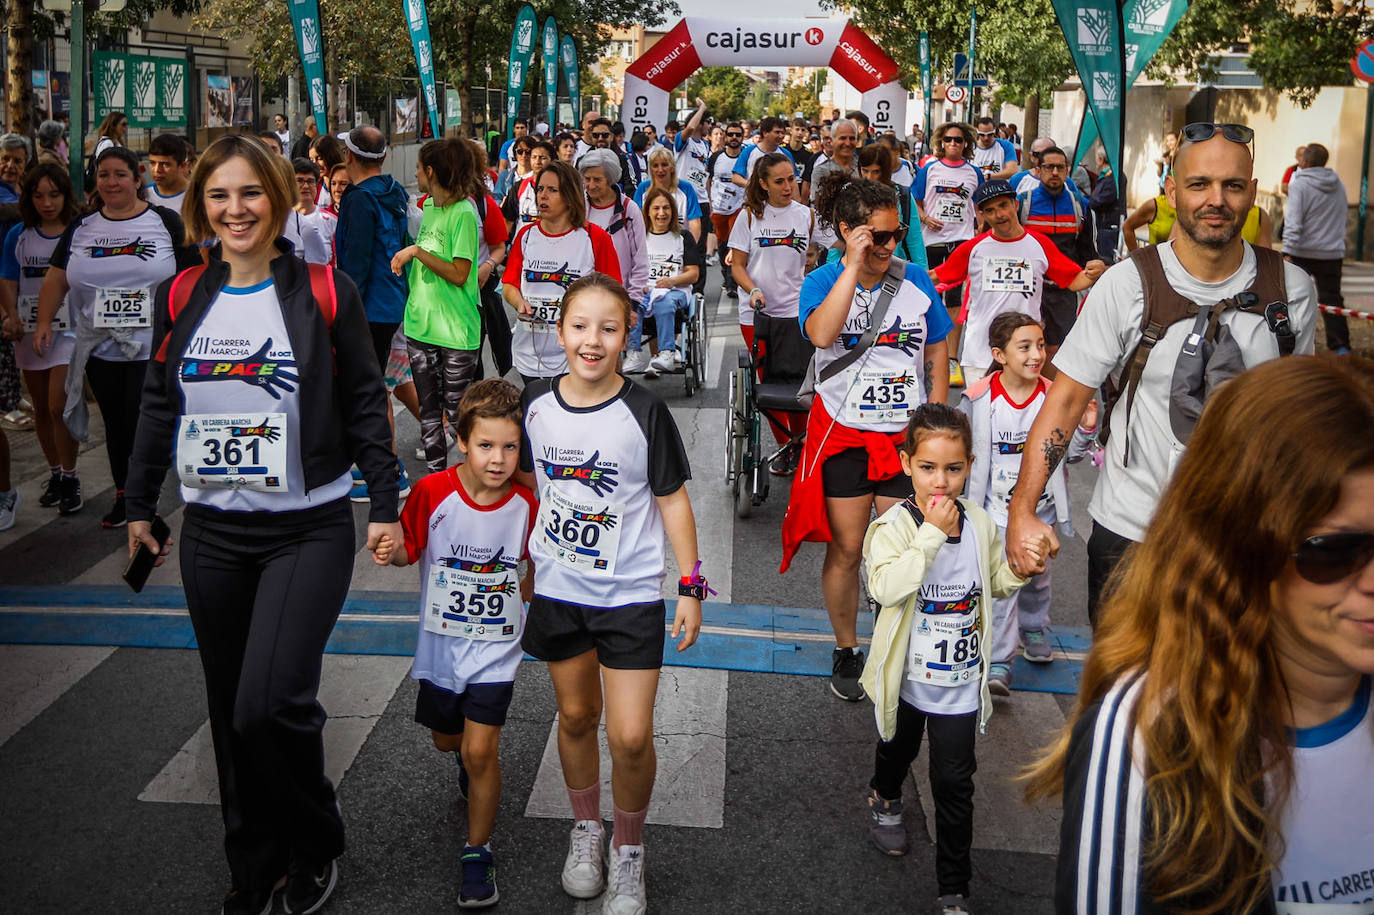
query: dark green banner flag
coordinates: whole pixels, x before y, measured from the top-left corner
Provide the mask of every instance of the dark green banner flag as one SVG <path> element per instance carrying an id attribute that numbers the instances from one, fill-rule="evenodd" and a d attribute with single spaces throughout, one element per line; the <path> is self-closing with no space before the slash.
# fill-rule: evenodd
<path id="1" fill-rule="evenodd" d="M 556 129 L 557 119 L 556 101 L 557 97 L 559 62 L 559 33 L 555 18 L 551 15 L 545 19 L 542 40 L 542 56 L 545 78 L 546 107 L 548 123 L 551 134 Z"/>
<path id="2" fill-rule="evenodd" d="M 560 56 L 565 79 L 573 112 L 573 121 L 576 125 L 581 120 L 580 93 L 580 79 L 577 50 L 573 38 L 566 34 L 561 37 L 560 44 Z"/>
<path id="3" fill-rule="evenodd" d="M 1124 142 L 1124 93 L 1126 72 L 1122 17 L 1117 0 L 1052 0 L 1052 4 L 1064 35 L 1087 98 L 1088 109 L 1100 128 L 1109 163 L 1115 171 L 1119 182 L 1124 174 L 1121 159 Z"/>
<path id="4" fill-rule="evenodd" d="M 533 54 L 537 23 L 537 15 L 532 5 L 526 4 L 518 12 L 513 31 L 507 82 L 506 131 L 507 138 L 513 137 L 514 121 L 518 114 L 521 97 Z"/>
<path id="5" fill-rule="evenodd" d="M 1126 67 L 1127 72 L 1126 85 L 1128 91 L 1170 34 L 1189 5 L 1189 0 L 1127 0 L 1124 9 L 1124 24 Z M 1076 162 L 1081 163 L 1099 134 L 1097 122 L 1090 113 L 1085 113 L 1075 151 Z"/>
<path id="6" fill-rule="evenodd" d="M 933 87 L 931 67 L 930 42 L 928 32 L 922 31 L 919 38 L 919 58 L 921 91 L 925 105 L 925 114 L 923 129 L 925 135 L 928 139 L 931 131 L 931 123 L 932 91 Z"/>
<path id="7" fill-rule="evenodd" d="M 318 5 L 318 0 L 288 0 L 312 113 L 321 134 L 327 133 L 326 110 L 326 90 L 324 78 L 322 35 Z"/>

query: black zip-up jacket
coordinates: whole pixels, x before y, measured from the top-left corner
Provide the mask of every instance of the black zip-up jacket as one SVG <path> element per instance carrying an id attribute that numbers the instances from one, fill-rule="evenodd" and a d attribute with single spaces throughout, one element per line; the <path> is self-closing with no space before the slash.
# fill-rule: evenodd
<path id="1" fill-rule="evenodd" d="M 314 299 L 306 263 L 291 254 L 289 244 L 278 238 L 279 255 L 271 263 L 271 272 L 299 370 L 301 457 L 307 491 L 332 482 L 356 463 L 368 484 L 371 522 L 388 523 L 398 520 L 399 486 L 386 409 L 386 392 L 360 295 L 345 273 L 333 271 L 337 308 L 331 331 Z M 126 503 L 129 521 L 146 521 L 154 518 L 161 486 L 173 458 L 175 429 L 182 409 L 176 381 L 182 354 L 206 310 L 230 276 L 217 245 L 174 324 L 169 319 L 168 298 L 172 279 L 160 283 L 155 296 L 153 358 L 149 363 L 126 487 Z"/>

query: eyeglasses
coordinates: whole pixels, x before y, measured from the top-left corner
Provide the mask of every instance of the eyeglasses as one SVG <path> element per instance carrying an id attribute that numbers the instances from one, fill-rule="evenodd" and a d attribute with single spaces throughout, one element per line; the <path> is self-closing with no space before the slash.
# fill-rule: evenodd
<path id="1" fill-rule="evenodd" d="M 1219 130 L 1225 139 L 1238 144 L 1248 146 L 1253 142 L 1255 133 L 1253 129 L 1245 125 L 1229 123 L 1221 124 L 1202 122 L 1195 122 L 1185 126 L 1181 132 L 1184 140 L 1194 143 L 1203 142 L 1211 139 Z"/>
<path id="2" fill-rule="evenodd" d="M 590 136 L 594 139 L 608 139 L 612 136 L 610 132 L 593 132 Z"/>
<path id="3" fill-rule="evenodd" d="M 994 131 L 990 131 L 986 132 L 982 131 L 977 131 L 977 135 L 980 137 L 994 137 L 997 133 Z"/>
<path id="4" fill-rule="evenodd" d="M 1042 171 L 1054 172 L 1067 171 L 1067 164 L 1063 163 L 1044 163 L 1043 160 L 1040 167 Z"/>
<path id="5" fill-rule="evenodd" d="M 1314 584 L 1331 584 L 1344 580 L 1365 567 L 1374 559 L 1374 532 L 1346 532 L 1318 535 L 1303 541 L 1291 555 L 1295 562 L 1295 569 L 1302 578 Z"/>
<path id="6" fill-rule="evenodd" d="M 957 143 L 961 145 L 965 143 L 965 139 L 962 137 L 944 137 L 941 142 L 946 143 Z"/>
<path id="7" fill-rule="evenodd" d="M 880 246 L 886 245 L 890 241 L 895 241 L 898 245 L 904 240 L 908 232 L 907 227 L 900 227 L 895 230 L 876 230 L 872 232 L 872 238 L 875 245 Z"/>
<path id="8" fill-rule="evenodd" d="M 530 155 L 530 150 L 526 149 L 517 149 L 514 151 L 516 156 L 526 156 Z"/>
<path id="9" fill-rule="evenodd" d="M 742 132 L 734 131 L 728 131 L 724 134 L 728 138 L 740 138 L 743 136 Z"/>

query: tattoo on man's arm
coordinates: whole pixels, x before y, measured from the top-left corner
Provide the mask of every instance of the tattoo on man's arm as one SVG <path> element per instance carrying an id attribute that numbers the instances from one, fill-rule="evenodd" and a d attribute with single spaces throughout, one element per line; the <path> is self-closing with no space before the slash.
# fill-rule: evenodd
<path id="1" fill-rule="evenodd" d="M 1047 473 L 1053 473 L 1067 452 L 1071 438 L 1070 433 L 1063 429 L 1055 428 L 1050 433 L 1048 438 L 1043 445 L 1043 452 L 1045 457 Z"/>
<path id="2" fill-rule="evenodd" d="M 934 362 L 928 359 L 924 364 L 923 382 L 925 391 L 928 397 L 933 392 L 933 378 Z"/>

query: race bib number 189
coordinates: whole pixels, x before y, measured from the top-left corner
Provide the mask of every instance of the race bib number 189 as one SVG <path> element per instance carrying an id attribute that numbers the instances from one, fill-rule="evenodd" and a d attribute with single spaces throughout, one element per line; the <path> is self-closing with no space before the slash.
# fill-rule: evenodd
<path id="1" fill-rule="evenodd" d="M 149 327 L 152 323 L 152 297 L 148 288 L 116 288 L 102 287 L 97 290 L 93 322 L 95 327 Z"/>
<path id="2" fill-rule="evenodd" d="M 913 681 L 940 687 L 954 687 L 978 679 L 981 672 L 980 636 L 977 623 L 977 600 L 975 596 L 965 612 L 925 613 L 918 608 L 913 621 L 910 641 L 907 678 Z"/>

